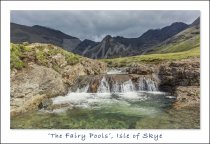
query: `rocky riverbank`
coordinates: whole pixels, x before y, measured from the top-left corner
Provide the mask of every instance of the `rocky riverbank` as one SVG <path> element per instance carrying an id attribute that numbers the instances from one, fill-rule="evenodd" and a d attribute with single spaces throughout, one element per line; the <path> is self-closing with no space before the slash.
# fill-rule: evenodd
<path id="1" fill-rule="evenodd" d="M 168 92 L 172 95 L 177 97 L 177 99 L 173 106 L 176 108 L 188 107 L 189 106 L 199 105 L 200 101 L 200 59 L 198 58 L 189 58 L 191 59 L 187 59 L 176 61 L 170 62 L 166 62 L 156 65 L 136 65 L 132 66 L 132 64 L 128 69 L 127 67 L 127 72 L 131 74 L 150 75 L 156 76 L 158 80 L 158 84 L 159 90 L 166 92 Z"/>
<path id="2" fill-rule="evenodd" d="M 16 115 L 43 107 L 43 101 L 46 101 L 50 98 L 61 95 L 66 95 L 70 88 L 73 89 L 81 88 L 85 86 L 89 83 L 89 92 L 97 92 L 98 89 L 101 82 L 106 81 L 109 85 L 109 89 L 116 91 L 120 88 L 125 85 L 131 80 L 135 88 L 138 87 L 138 90 L 150 90 L 149 84 L 150 85 L 152 81 L 153 86 L 161 91 L 170 93 L 172 96 L 176 96 L 176 102 L 173 104 L 174 108 L 179 108 L 199 105 L 200 101 L 200 63 L 199 58 L 193 58 L 170 62 L 163 62 L 159 64 L 131 64 L 130 66 L 122 68 L 126 75 L 106 75 L 107 67 L 106 63 L 78 56 L 71 53 L 67 53 L 60 48 L 52 45 L 42 44 L 28 44 L 26 45 L 12 45 L 11 52 L 11 95 L 10 93 L 11 99 L 10 105 L 11 109 L 11 116 Z M 74 84 L 79 82 L 79 86 Z"/>
<path id="3" fill-rule="evenodd" d="M 177 101 L 174 103 L 174 107 L 179 108 L 189 106 L 199 105 L 200 101 L 200 59 L 196 58 L 191 58 L 193 59 L 180 60 L 182 61 L 169 62 L 160 66 L 159 71 L 160 85 L 160 89 L 165 90 L 167 90 L 177 97 Z"/>
<path id="4" fill-rule="evenodd" d="M 15 46 L 15 52 L 11 51 L 11 63 L 15 65 L 11 65 L 11 73 L 10 77 L 11 85 L 11 91 L 10 95 L 11 99 L 10 101 L 11 115 L 15 115 L 26 112 L 32 110 L 37 110 L 42 102 L 47 99 L 60 95 L 65 95 L 78 77 L 82 75 L 92 75 L 104 73 L 107 71 L 106 63 L 100 62 L 86 58 L 78 58 L 77 62 L 73 64 L 69 63 L 68 60 L 77 57 L 73 54 L 69 55 L 65 53 L 65 51 L 58 47 L 52 45 L 42 44 L 31 44 L 29 45 L 12 45 L 13 49 Z M 18 67 L 20 63 L 24 65 L 22 67 Z"/>

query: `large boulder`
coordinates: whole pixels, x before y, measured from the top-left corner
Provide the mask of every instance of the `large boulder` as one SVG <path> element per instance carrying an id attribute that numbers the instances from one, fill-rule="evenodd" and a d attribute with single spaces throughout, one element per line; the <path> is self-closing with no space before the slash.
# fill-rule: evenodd
<path id="1" fill-rule="evenodd" d="M 20 111 L 21 107 L 24 107 L 25 110 L 21 112 L 24 112 L 28 110 L 36 109 L 39 104 L 43 99 L 48 98 L 54 97 L 58 95 L 63 95 L 67 93 L 67 89 L 64 83 L 60 74 L 55 71 L 51 68 L 46 68 L 48 67 L 41 66 L 34 64 L 30 64 L 28 67 L 22 70 L 15 73 L 15 74 L 11 75 L 11 94 L 10 92 L 11 99 L 11 112 L 16 113 L 13 111 Z M 33 106 L 28 103 L 37 103 Z M 30 107 L 32 108 L 27 108 Z"/>
<path id="2" fill-rule="evenodd" d="M 80 62 L 81 64 L 84 68 L 86 74 L 89 75 L 96 75 L 106 73 L 107 69 L 107 64 L 102 62 L 96 61 L 98 60 L 85 59 Z"/>
<path id="3" fill-rule="evenodd" d="M 65 81 L 65 83 L 66 83 L 70 86 L 71 86 L 75 84 L 75 82 L 79 76 L 86 75 L 84 67 L 79 63 L 80 64 L 77 64 L 73 66 L 71 66 L 69 65 L 65 67 L 62 72 L 62 76 Z"/>
<path id="4" fill-rule="evenodd" d="M 106 73 L 107 69 L 107 65 L 105 63 L 94 60 L 86 59 L 84 59 L 79 63 L 75 65 L 71 66 L 69 65 L 65 67 L 64 68 L 62 71 L 62 75 L 66 83 L 70 86 L 74 85 L 76 80 L 81 76 L 88 75 L 97 75 L 101 74 Z"/>
<path id="5" fill-rule="evenodd" d="M 164 87 L 172 87 L 170 88 L 177 86 L 199 86 L 200 84 L 200 63 L 198 58 L 193 59 L 183 60 L 181 61 L 169 62 L 161 65 L 159 69 L 159 73 L 158 75 L 161 83 L 160 84 L 160 89 L 164 89 Z"/>
<path id="6" fill-rule="evenodd" d="M 198 86 L 180 86 L 176 87 L 176 88 L 174 92 L 174 95 L 176 95 L 176 102 L 172 105 L 176 108 L 179 109 L 179 108 L 192 106 L 199 105 L 200 101 L 200 87 Z"/>
<path id="7" fill-rule="evenodd" d="M 193 59 L 189 59 L 178 61 L 170 62 L 160 65 L 159 72 L 158 76 L 160 80 L 159 87 L 160 90 L 168 92 L 177 97 L 177 101 L 173 104 L 175 108 L 180 108 L 190 106 L 194 106 L 195 104 L 199 104 L 200 100 L 200 63 L 199 58 L 191 58 Z"/>

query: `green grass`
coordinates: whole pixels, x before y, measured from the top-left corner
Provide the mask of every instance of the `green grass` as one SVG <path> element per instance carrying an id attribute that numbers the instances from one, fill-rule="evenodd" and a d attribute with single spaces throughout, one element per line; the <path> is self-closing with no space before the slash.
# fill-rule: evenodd
<path id="1" fill-rule="evenodd" d="M 81 56 L 66 51 L 61 48 L 55 46 L 50 44 L 45 44 L 35 45 L 26 43 L 20 44 L 12 44 L 11 42 L 10 51 L 10 68 L 13 69 L 22 69 L 22 68 L 27 66 L 27 63 L 32 62 L 34 62 L 40 65 L 48 66 L 50 62 L 52 64 L 53 68 L 59 69 L 59 66 L 52 62 L 52 57 L 55 55 L 60 54 L 64 56 L 66 61 L 68 65 L 73 65 L 78 63 L 82 58 Z"/>
<path id="2" fill-rule="evenodd" d="M 25 50 L 24 46 L 23 45 L 19 45 L 11 44 L 10 47 L 10 65 L 11 69 L 22 69 L 25 65 L 26 67 L 26 63 L 22 60 L 23 58 L 23 53 Z"/>
<path id="3" fill-rule="evenodd" d="M 109 59 L 101 59 L 101 61 L 106 62 L 109 66 L 116 67 L 120 67 L 127 66 L 134 63 L 159 63 L 165 61 L 169 61 L 185 59 L 192 57 L 200 57 L 200 49 L 201 48 L 197 47 L 187 51 L 173 53 L 159 54 L 152 54 L 146 55 L 134 56 L 121 58 Z"/>
<path id="4" fill-rule="evenodd" d="M 168 53 L 179 52 L 189 50 L 195 48 L 195 47 L 199 47 L 200 44 L 199 40 L 200 42 L 200 36 L 196 36 L 194 39 L 189 39 L 185 41 L 183 41 L 179 43 L 174 44 L 170 44 L 159 47 L 158 48 L 151 52 L 149 53 Z"/>
<path id="5" fill-rule="evenodd" d="M 177 41 L 173 43 L 165 44 L 153 49 L 150 53 L 149 51 L 148 54 L 161 53 L 169 53 L 180 52 L 189 50 L 194 48 L 199 47 L 200 43 L 200 35 L 196 35 L 198 36 L 195 36 L 189 39 L 185 40 Z"/>

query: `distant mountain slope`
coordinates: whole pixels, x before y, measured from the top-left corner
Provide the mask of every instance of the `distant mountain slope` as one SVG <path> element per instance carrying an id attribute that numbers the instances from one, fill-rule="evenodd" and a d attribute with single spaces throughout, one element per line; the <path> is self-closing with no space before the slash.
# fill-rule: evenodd
<path id="1" fill-rule="evenodd" d="M 200 18 L 199 18 L 195 20 L 188 28 L 183 31 L 182 31 L 174 36 L 157 45 L 156 46 L 151 48 L 144 53 L 146 53 L 150 54 L 151 53 L 164 53 L 179 52 L 189 50 L 200 46 Z"/>
<path id="2" fill-rule="evenodd" d="M 189 25 L 180 22 L 176 22 L 169 26 L 165 27 L 161 29 L 149 30 L 146 32 L 141 36 L 137 38 L 126 38 L 118 36 L 116 37 L 112 37 L 108 35 L 99 43 L 96 45 L 92 47 L 88 47 L 85 49 L 74 48 L 76 49 L 74 50 L 78 49 L 77 53 L 87 57 L 94 58 L 94 59 L 101 58 L 112 58 L 128 56 L 137 55 L 141 54 L 146 50 L 151 47 L 162 42 L 170 37 L 174 36 L 175 35 L 181 31 L 189 27 L 187 26 Z"/>
<path id="3" fill-rule="evenodd" d="M 119 36 L 113 37 L 108 35 L 100 42 L 96 42 L 86 39 L 82 42 L 77 38 L 63 33 L 57 30 L 41 26 L 36 25 L 31 27 L 17 24 L 11 23 L 11 43 L 20 43 L 25 42 L 34 43 L 34 42 L 54 44 L 74 53 L 90 58 L 96 59 L 105 58 L 114 58 L 146 54 L 155 53 L 161 53 L 178 52 L 188 50 L 192 48 L 199 47 L 200 41 L 200 18 L 197 18 L 192 24 L 188 25 L 181 22 L 177 22 L 173 23 L 169 26 L 164 27 L 160 29 L 152 29 L 147 31 L 140 36 L 136 38 L 126 38 Z"/>
<path id="4" fill-rule="evenodd" d="M 33 43 L 37 42 L 42 43 L 48 43 L 56 45 L 62 47 L 67 50 L 70 51 L 71 51 L 81 42 L 78 38 L 74 37 L 68 35 L 63 33 L 60 31 L 45 27 L 36 25 L 31 27 L 30 26 L 26 26 L 13 23 L 10 24 L 11 32 L 11 42 L 14 43 L 19 43 L 26 42 Z"/>
<path id="5" fill-rule="evenodd" d="M 86 39 L 84 40 L 79 44 L 77 46 L 73 51 L 75 53 L 80 54 L 78 55 L 83 55 L 93 47 L 97 45 L 99 43 L 97 42 L 92 41 L 90 40 Z"/>
<path id="6" fill-rule="evenodd" d="M 133 53 L 133 51 L 131 51 L 130 52 L 131 46 L 126 46 L 123 44 L 119 42 L 114 38 L 109 35 L 107 35 L 102 41 L 95 46 L 90 48 L 84 53 L 83 54 L 84 56 L 96 59 L 99 58 L 107 58 L 122 57 L 126 56 L 134 54 Z"/>

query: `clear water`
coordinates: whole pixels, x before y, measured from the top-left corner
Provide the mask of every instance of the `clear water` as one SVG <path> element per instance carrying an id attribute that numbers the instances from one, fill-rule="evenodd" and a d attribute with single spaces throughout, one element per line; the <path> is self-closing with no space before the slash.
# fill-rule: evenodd
<path id="1" fill-rule="evenodd" d="M 71 107 L 59 107 L 53 110 L 44 110 L 36 111 L 27 113 L 13 117 L 11 117 L 11 128 L 14 129 L 196 129 L 200 128 L 200 118 L 199 107 L 189 108 L 178 110 L 171 108 L 171 104 L 174 102 L 174 98 L 170 99 L 166 98 L 168 94 L 157 92 L 142 92 L 137 92 L 109 93 L 94 93 L 78 92 L 70 93 L 66 96 L 60 96 L 53 99 L 53 104 L 60 105 L 67 103 L 71 105 Z"/>

